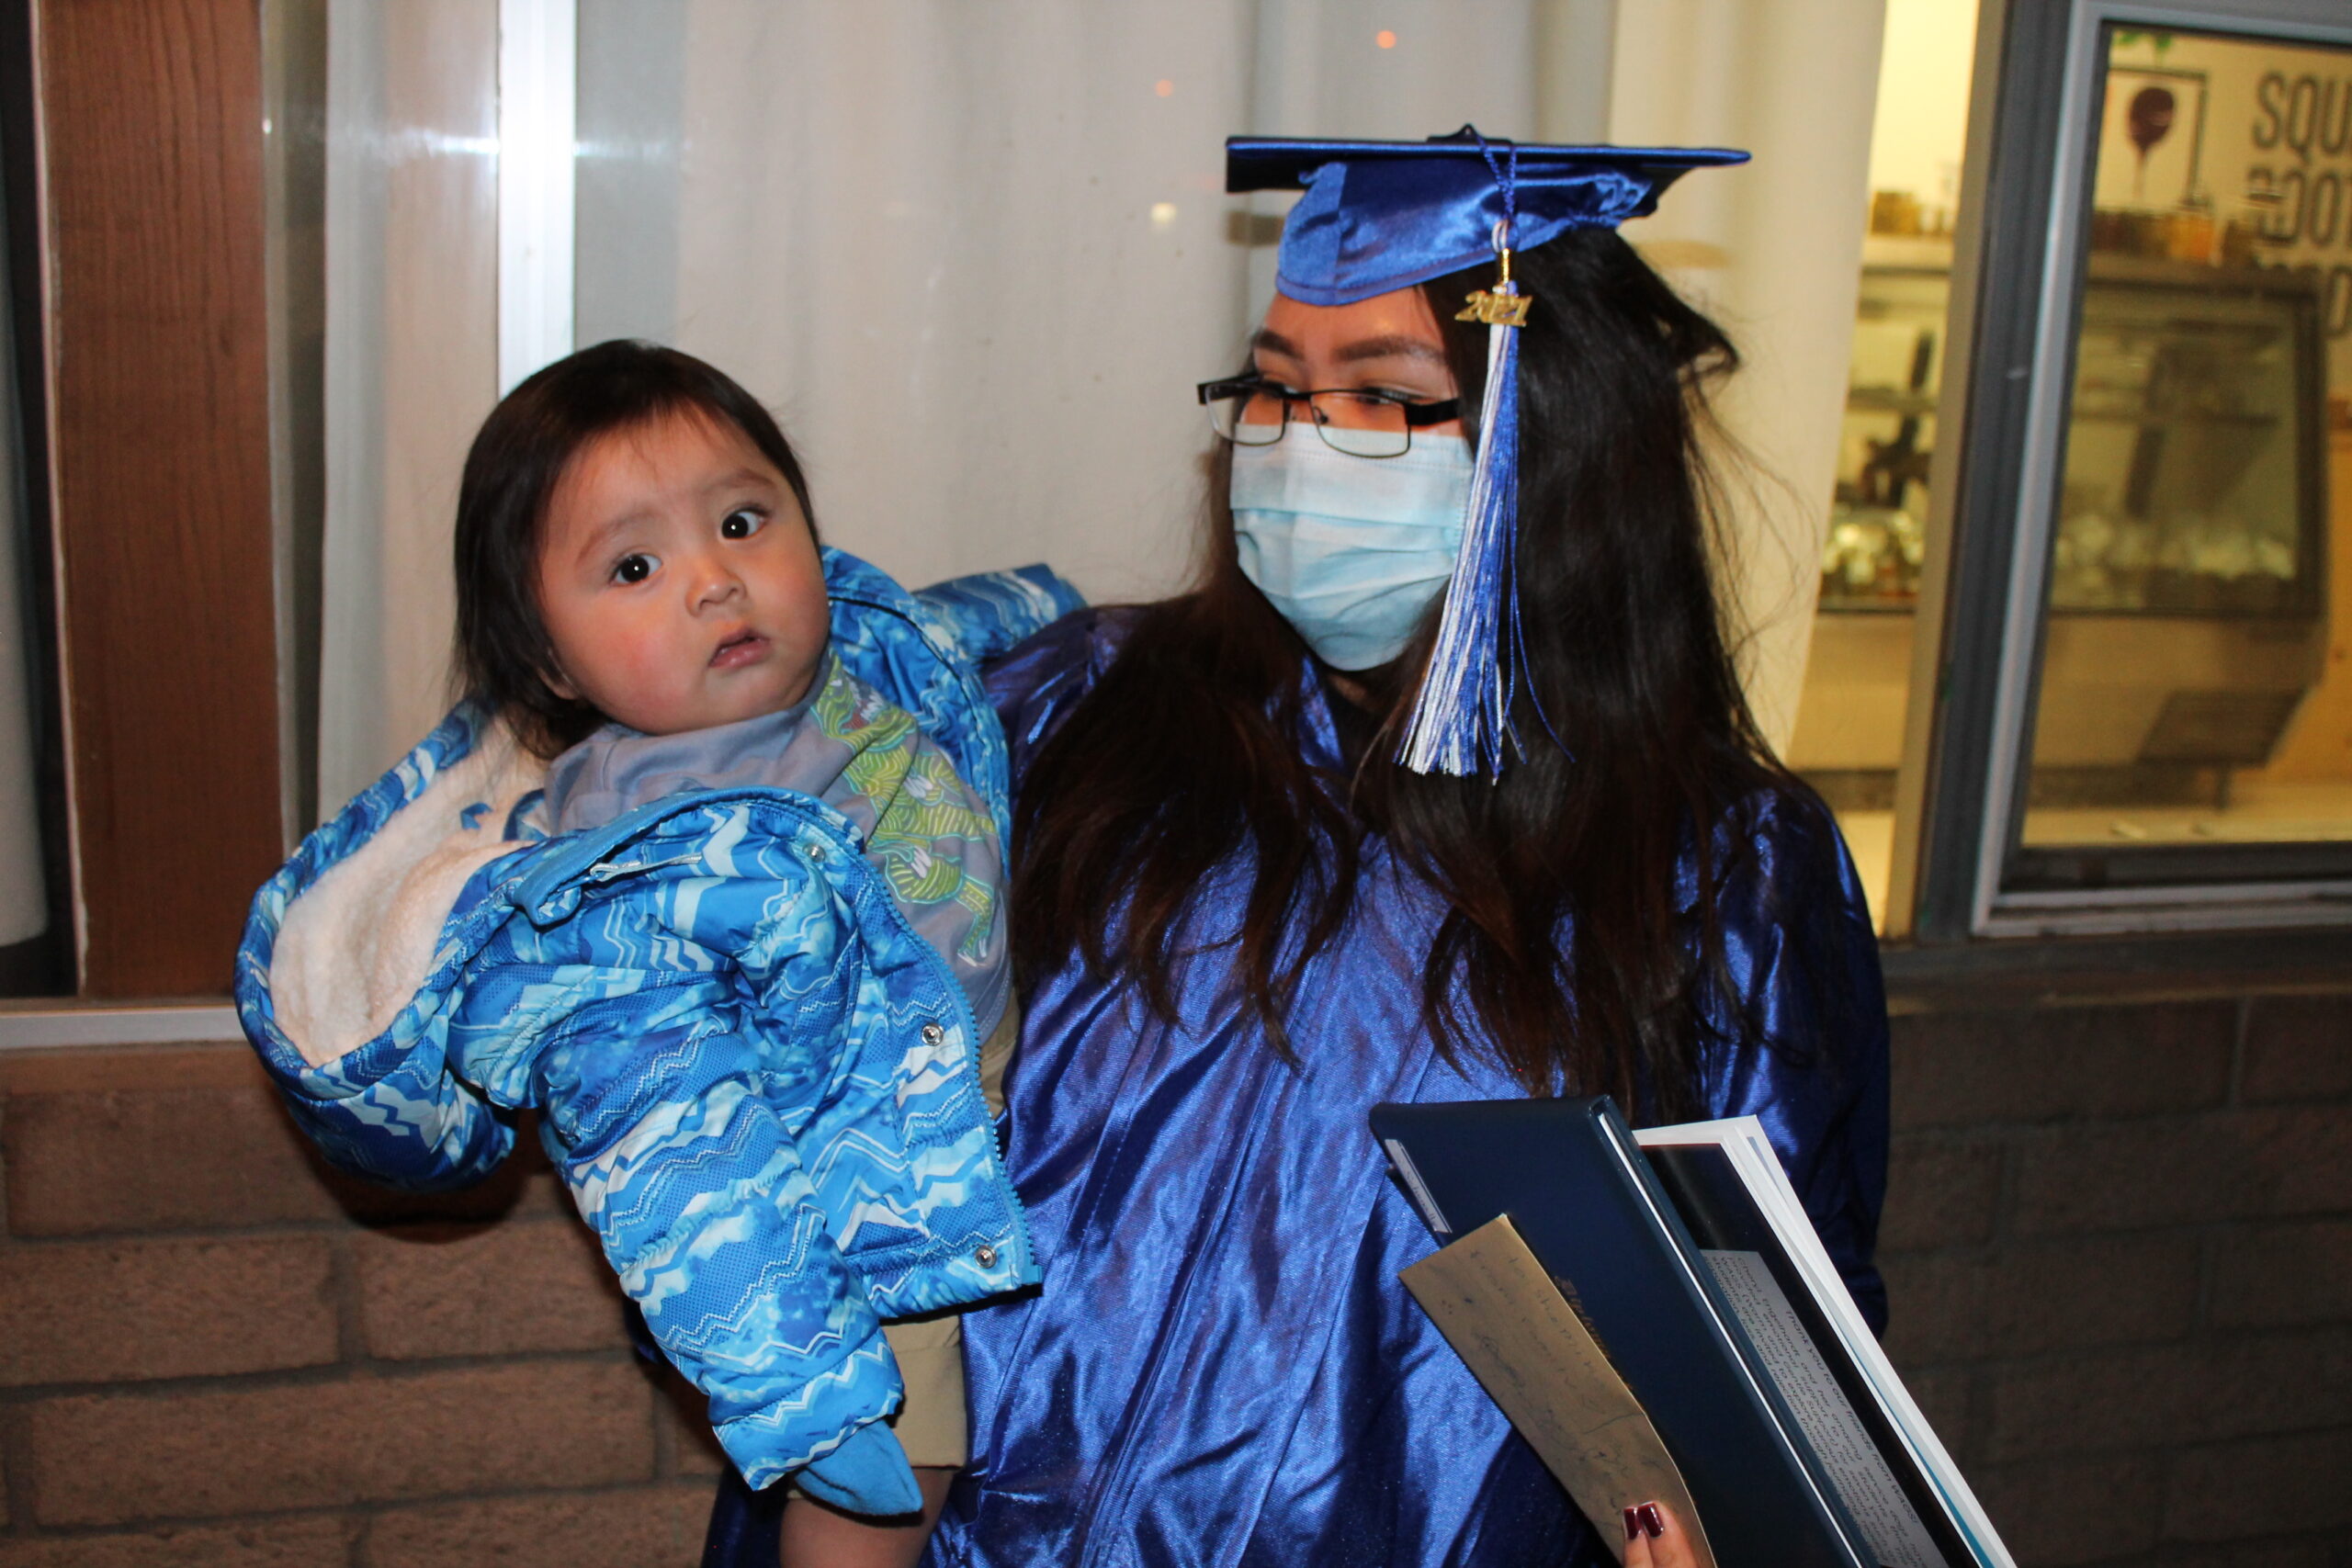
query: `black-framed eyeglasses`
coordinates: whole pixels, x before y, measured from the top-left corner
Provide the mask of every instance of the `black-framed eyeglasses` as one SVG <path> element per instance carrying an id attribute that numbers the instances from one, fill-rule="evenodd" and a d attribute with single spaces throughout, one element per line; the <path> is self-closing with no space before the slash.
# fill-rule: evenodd
<path id="1" fill-rule="evenodd" d="M 1317 433 L 1329 447 L 1347 455 L 1374 459 L 1399 457 L 1410 449 L 1412 431 L 1459 418 L 1460 399 L 1414 402 L 1391 392 L 1360 389 L 1291 390 L 1259 377 L 1241 377 L 1200 383 L 1197 400 L 1207 409 L 1211 426 L 1218 436 L 1240 446 L 1263 446 L 1280 442 L 1290 424 L 1294 405 L 1306 404 Z"/>

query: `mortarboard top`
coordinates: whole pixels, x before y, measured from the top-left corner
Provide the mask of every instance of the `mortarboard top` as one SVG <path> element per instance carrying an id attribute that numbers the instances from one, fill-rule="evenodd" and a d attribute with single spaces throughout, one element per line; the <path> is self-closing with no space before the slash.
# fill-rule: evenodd
<path id="1" fill-rule="evenodd" d="M 1493 261 L 1497 251 L 1496 226 L 1506 215 L 1507 196 L 1496 177 L 1494 159 L 1512 160 L 1510 249 L 1530 249 L 1575 226 L 1609 226 L 1654 211 L 1659 194 L 1688 169 L 1741 164 L 1750 155 L 1735 150 L 1521 144 L 1478 137 L 1467 128 L 1452 135 L 1418 141 L 1238 137 L 1227 139 L 1227 191 L 1306 188 L 1285 223 L 1278 266 L 1281 292 L 1306 304 L 1340 306 Z"/>

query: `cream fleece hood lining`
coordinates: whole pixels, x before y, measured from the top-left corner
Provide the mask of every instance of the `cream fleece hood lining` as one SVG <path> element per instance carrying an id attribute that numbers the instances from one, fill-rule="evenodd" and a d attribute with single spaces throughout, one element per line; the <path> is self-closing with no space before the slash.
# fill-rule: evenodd
<path id="1" fill-rule="evenodd" d="M 324 1066 L 373 1039 L 391 1024 L 431 971 L 446 924 L 467 881 L 483 865 L 520 846 L 503 837 L 512 810 L 547 777 L 547 763 L 522 748 L 503 722 L 487 728 L 469 754 L 441 770 L 424 792 L 395 812 L 364 845 L 329 870 L 289 904 L 280 926 L 270 966 L 270 982 L 278 1024 L 311 1066 Z M 489 807 L 467 825 L 468 807 L 484 803 Z"/>

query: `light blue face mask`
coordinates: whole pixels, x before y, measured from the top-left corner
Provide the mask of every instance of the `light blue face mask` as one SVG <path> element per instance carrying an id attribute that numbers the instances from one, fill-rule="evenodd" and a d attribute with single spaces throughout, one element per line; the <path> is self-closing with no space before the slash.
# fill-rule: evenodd
<path id="1" fill-rule="evenodd" d="M 1453 570 L 1464 526 L 1474 458 L 1467 440 L 1458 435 L 1416 434 L 1410 450 L 1397 457 L 1374 460 L 1335 452 L 1307 428 L 1293 428 L 1272 446 L 1233 447 L 1230 495 L 1240 569 L 1328 665 L 1348 671 L 1374 669 L 1396 658 Z"/>

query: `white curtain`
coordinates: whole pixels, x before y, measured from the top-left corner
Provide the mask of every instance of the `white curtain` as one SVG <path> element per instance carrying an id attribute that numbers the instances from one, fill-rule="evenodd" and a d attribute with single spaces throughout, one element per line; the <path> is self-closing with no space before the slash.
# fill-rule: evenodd
<path id="1" fill-rule="evenodd" d="M 1746 360 L 1720 408 L 1725 427 L 1754 461 L 1733 492 L 1737 600 L 1752 633 L 1743 660 L 1748 697 L 1769 739 L 1783 748 L 1792 733 L 1813 625 L 1834 483 L 1867 216 L 1868 167 L 1884 17 L 1884 0 L 1639 0 L 1619 11 L 1610 139 L 1630 144 L 1721 144 L 1749 149 L 1754 162 L 1724 175 L 1686 177 L 1655 216 L 1627 230 L 1647 257 L 1731 332 Z"/>
<path id="2" fill-rule="evenodd" d="M 1537 8 L 1522 0 L 1396 7 L 1388 49 L 1361 5 L 1196 0 L 1177 6 L 1035 0 L 1015 4 L 782 5 L 707 0 L 674 8 L 591 0 L 582 7 L 583 143 L 655 149 L 675 174 L 639 182 L 641 198 L 582 204 L 580 341 L 629 333 L 671 341 L 723 367 L 778 409 L 808 458 L 823 530 L 910 582 L 1044 558 L 1099 598 L 1161 593 L 1180 581 L 1192 542 L 1204 430 L 1191 385 L 1231 368 L 1269 279 L 1253 287 L 1240 204 L 1223 195 L 1223 138 L 1241 130 L 1416 137 L 1473 118 L 1498 134 L 1530 135 L 1536 93 L 1529 44 Z M 583 159 L 582 186 L 617 186 L 624 157 Z"/>
<path id="3" fill-rule="evenodd" d="M 329 0 L 325 393 L 326 490 L 319 717 L 319 811 L 330 816 L 420 739 L 446 708 L 453 604 L 448 540 L 466 446 L 496 399 L 496 0 Z"/>
<path id="4" fill-rule="evenodd" d="M 647 336 L 710 358 L 775 408 L 808 465 L 823 533 L 910 582 L 1044 558 L 1100 599 L 1158 595 L 1181 581 L 1190 559 L 1206 440 L 1191 386 L 1232 368 L 1271 288 L 1273 202 L 1223 194 L 1222 140 L 1237 131 L 1417 138 L 1474 121 L 1491 135 L 1589 141 L 1625 126 L 1626 47 L 1651 33 L 1604 0 L 578 0 L 576 341 Z M 494 124 L 495 0 L 337 1 L 331 67 L 328 614 L 322 724 L 322 808 L 331 811 L 423 733 L 445 698 L 449 514 L 465 444 L 494 395 L 495 182 L 480 150 Z M 1773 95 L 1791 116 L 1820 94 L 1815 66 L 1766 86 L 1740 75 L 1753 28 L 1721 46 L 1718 73 L 1747 107 Z M 1871 32 L 1851 179 L 1786 219 L 1800 225 L 1822 207 L 1860 214 L 1876 31 Z M 1749 440 L 1793 482 L 1810 483 L 1809 446 L 1792 462 L 1763 419 Z M 1842 367 L 1858 251 L 1843 262 L 1844 318 L 1823 327 Z M 1768 222 L 1754 242 L 1774 257 L 1765 297 L 1788 282 Z M 1759 371 L 1792 343 L 1750 333 Z M 1746 228 L 1722 272 L 1743 277 Z M 1711 197 L 1694 178 L 1665 208 Z M 1818 414 L 1833 435 L 1842 380 Z M 1808 504 L 1826 512 L 1826 467 Z M 1737 122 L 1776 132 L 1770 114 Z"/>

